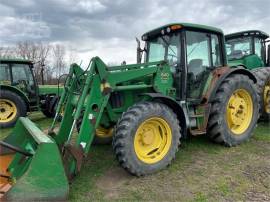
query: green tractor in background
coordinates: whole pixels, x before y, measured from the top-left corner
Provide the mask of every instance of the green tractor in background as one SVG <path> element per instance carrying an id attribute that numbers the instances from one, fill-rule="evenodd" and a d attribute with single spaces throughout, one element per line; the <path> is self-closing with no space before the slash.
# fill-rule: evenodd
<path id="1" fill-rule="evenodd" d="M 241 66 L 252 71 L 257 78 L 257 88 L 258 94 L 261 98 L 260 102 L 261 108 L 261 118 L 265 120 L 270 120 L 270 63 L 270 46 L 266 44 L 269 42 L 269 35 L 262 31 L 256 30 L 249 30 L 251 31 L 246 31 L 229 34 L 225 36 L 226 42 L 226 47 L 228 62 L 230 66 Z"/>
<path id="2" fill-rule="evenodd" d="M 60 99 L 57 108 L 55 117 L 47 135 L 37 128 L 33 122 L 26 118 L 20 118 L 13 131 L 7 138 L 0 142 L 0 174 L 0 197 L 5 200 L 24 201 L 37 200 L 62 200 L 68 198 L 68 181 L 79 173 L 85 159 L 88 155 L 97 129 L 101 127 L 113 131 L 113 150 L 120 165 L 133 175 L 141 176 L 153 173 L 168 166 L 175 157 L 181 141 L 189 136 L 206 135 L 214 142 L 228 146 L 236 146 L 250 138 L 257 123 L 259 112 L 259 105 L 255 87 L 256 77 L 249 71 L 243 68 L 230 68 L 227 64 L 224 36 L 222 30 L 212 27 L 186 23 L 174 23 L 157 28 L 144 34 L 141 39 L 145 42 L 145 49 L 137 48 L 138 60 L 137 64 L 109 67 L 98 57 L 92 58 L 86 71 L 76 64 L 72 64 Z M 60 128 L 56 129 L 56 121 L 64 106 L 64 113 L 60 123 Z M 146 60 L 141 64 L 143 52 Z"/>
<path id="3" fill-rule="evenodd" d="M 32 69 L 34 68 L 32 62 L 28 60 L 18 59 L 0 58 L 0 128 L 4 128 L 14 126 L 18 118 L 26 116 L 27 112 L 40 110 L 48 117 L 54 117 L 55 113 L 55 109 L 57 104 L 59 91 L 63 91 L 56 86 L 38 86 L 34 75 Z"/>

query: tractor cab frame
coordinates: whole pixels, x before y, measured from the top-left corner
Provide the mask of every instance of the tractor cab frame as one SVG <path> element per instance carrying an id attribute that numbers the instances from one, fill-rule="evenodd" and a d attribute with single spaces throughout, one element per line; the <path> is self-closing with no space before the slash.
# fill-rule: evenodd
<path id="1" fill-rule="evenodd" d="M 182 23 L 180 24 L 170 24 L 148 32 L 142 36 L 142 40 L 145 41 L 145 53 L 144 58 L 145 62 L 150 62 L 162 60 L 166 60 L 169 65 L 174 78 L 174 86 L 176 90 L 176 100 L 186 100 L 189 102 L 200 103 L 203 98 L 206 91 L 205 87 L 210 74 L 214 70 L 227 65 L 227 60 L 224 47 L 225 44 L 222 30 L 213 27 L 196 25 L 187 23 Z M 139 48 L 136 50 L 142 50 Z"/>
<path id="2" fill-rule="evenodd" d="M 247 30 L 249 31 L 245 31 L 229 34 L 225 36 L 226 42 L 226 48 L 228 60 L 231 65 L 237 64 L 241 64 L 247 68 L 250 69 L 256 69 L 254 68 L 269 66 L 269 57 L 270 55 L 266 53 L 270 50 L 268 44 L 267 46 L 267 42 L 269 42 L 269 35 L 266 33 L 262 31 L 258 30 Z"/>
<path id="3" fill-rule="evenodd" d="M 38 87 L 33 71 L 33 64 L 31 61 L 27 60 L 23 60 L 1 59 L 0 64 L 0 79 L 1 89 L 8 89 L 22 96 L 24 100 L 29 100 L 30 106 L 28 106 L 28 108 L 31 106 L 36 107 L 38 106 L 39 100 L 39 91 Z"/>

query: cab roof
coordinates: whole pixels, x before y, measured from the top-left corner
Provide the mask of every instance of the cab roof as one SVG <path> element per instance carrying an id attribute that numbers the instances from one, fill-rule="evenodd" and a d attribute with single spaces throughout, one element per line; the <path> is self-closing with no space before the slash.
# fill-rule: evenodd
<path id="1" fill-rule="evenodd" d="M 178 29 L 183 29 L 183 28 L 199 30 L 221 34 L 223 35 L 223 31 L 220 29 L 215 27 L 198 24 L 188 23 L 171 23 L 159 27 L 149 31 L 142 35 L 142 40 L 147 40 L 148 37 L 157 35 L 161 34 L 161 30 L 165 30 L 169 27 L 174 26 L 179 26 L 182 27 Z"/>
<path id="2" fill-rule="evenodd" d="M 4 57 L 0 57 L 0 63 L 22 63 L 33 64 L 33 62 L 31 60 L 19 58 L 14 58 Z"/>
<path id="3" fill-rule="evenodd" d="M 257 36 L 262 38 L 265 39 L 269 38 L 269 35 L 266 33 L 260 30 L 247 30 L 245 31 L 237 32 L 225 35 L 225 39 L 228 39 L 226 40 L 240 37 L 251 36 Z"/>

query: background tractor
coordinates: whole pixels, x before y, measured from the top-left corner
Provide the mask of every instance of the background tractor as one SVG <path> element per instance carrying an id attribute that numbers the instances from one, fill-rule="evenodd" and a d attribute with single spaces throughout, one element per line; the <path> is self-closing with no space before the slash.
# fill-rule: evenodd
<path id="1" fill-rule="evenodd" d="M 33 111 L 40 110 L 48 117 L 54 117 L 55 109 L 57 104 L 58 96 L 55 96 L 63 89 L 60 89 L 56 86 L 38 86 L 32 70 L 33 66 L 32 62 L 28 60 L 16 59 L 0 58 L 0 128 L 9 127 L 15 125 L 18 117 L 22 117 L 26 116 L 27 112 Z"/>
<path id="2" fill-rule="evenodd" d="M 1 142 L 1 182 L 0 189 L 4 199 L 13 200 L 47 200 L 52 199 L 59 200 L 67 197 L 68 191 L 68 181 L 78 174 L 89 151 L 97 129 L 102 128 L 113 131 L 113 150 L 120 165 L 133 175 L 141 176 L 157 172 L 170 164 L 179 148 L 180 141 L 190 135 L 200 135 L 205 134 L 214 142 L 228 146 L 235 146 L 245 141 L 251 136 L 256 124 L 259 112 L 256 91 L 254 85 L 256 77 L 246 69 L 228 67 L 225 50 L 225 44 L 223 32 L 217 28 L 200 25 L 184 23 L 174 23 L 157 28 L 144 34 L 142 38 L 146 44 L 144 49 L 138 48 L 138 64 L 107 67 L 100 58 L 96 57 L 91 59 L 89 67 L 85 70 L 76 64 L 72 64 L 56 112 L 55 117 L 47 136 L 40 130 L 27 118 L 20 118 L 17 123 L 12 134 Z M 59 130 L 55 128 L 55 123 L 64 105 L 64 113 Z M 142 53 L 145 53 L 145 63 L 140 63 Z"/>
<path id="3" fill-rule="evenodd" d="M 241 66 L 252 71 L 257 78 L 257 91 L 261 99 L 260 102 L 261 109 L 262 119 L 269 120 L 270 118 L 270 66 L 269 68 L 270 56 L 269 52 L 270 50 L 270 45 L 266 45 L 269 41 L 269 35 L 262 31 L 256 30 L 249 30 L 251 31 L 246 31 L 229 34 L 225 36 L 226 40 L 226 47 L 228 60 L 231 67 L 236 65 Z"/>

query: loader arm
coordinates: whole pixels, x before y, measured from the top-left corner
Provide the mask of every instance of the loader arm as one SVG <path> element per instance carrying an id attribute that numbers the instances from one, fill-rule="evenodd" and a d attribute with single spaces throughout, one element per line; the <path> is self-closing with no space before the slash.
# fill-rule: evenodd
<path id="1" fill-rule="evenodd" d="M 155 62 L 146 64 L 134 65 L 129 65 L 114 67 L 110 69 L 106 66 L 100 58 L 96 57 L 90 61 L 88 72 L 83 70 L 78 65 L 74 64 L 71 66 L 68 78 L 64 88 L 64 91 L 59 102 L 55 118 L 50 130 L 50 133 L 54 138 L 60 149 L 63 153 L 63 157 L 67 176 L 71 179 L 75 175 L 78 173 L 81 167 L 83 158 L 87 156 L 97 128 L 105 108 L 108 104 L 108 101 L 112 92 L 119 90 L 120 87 L 125 89 L 132 88 L 132 85 L 118 87 L 117 84 L 137 79 L 149 75 L 153 75 L 158 72 L 159 68 L 164 62 Z M 54 133 L 55 123 L 58 115 L 63 105 L 65 109 L 63 118 L 60 125 L 60 128 L 57 134 Z M 83 114 L 82 122 L 78 134 L 75 134 L 74 129 L 78 120 L 81 116 Z M 141 87 L 154 87 L 147 85 L 141 84 Z M 134 87 L 139 88 L 138 84 Z"/>
<path id="2" fill-rule="evenodd" d="M 90 62 L 88 67 L 85 71 L 78 64 L 72 64 L 69 71 L 60 100 L 58 104 L 55 117 L 47 135 L 42 132 L 33 122 L 26 118 L 20 118 L 11 134 L 0 143 L 0 199 L 11 200 L 24 200 L 28 201 L 35 200 L 62 200 L 67 198 L 68 190 L 68 180 L 72 179 L 80 170 L 84 159 L 87 155 L 90 149 L 97 128 L 101 122 L 104 114 L 113 114 L 112 116 L 108 115 L 109 122 L 115 124 L 120 116 L 136 99 L 140 100 L 139 96 L 144 91 L 148 91 L 160 93 L 166 95 L 171 92 L 173 81 L 169 66 L 162 61 L 144 64 L 127 65 L 108 68 L 99 57 L 94 57 Z M 109 102 L 110 97 L 117 92 L 124 92 L 130 100 L 122 108 L 112 109 Z M 56 124 L 59 115 L 64 109 L 64 113 L 60 123 L 60 127 L 56 131 Z M 79 130 L 74 130 L 79 119 L 81 123 Z"/>

